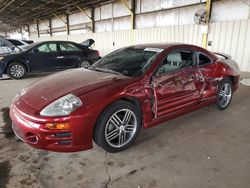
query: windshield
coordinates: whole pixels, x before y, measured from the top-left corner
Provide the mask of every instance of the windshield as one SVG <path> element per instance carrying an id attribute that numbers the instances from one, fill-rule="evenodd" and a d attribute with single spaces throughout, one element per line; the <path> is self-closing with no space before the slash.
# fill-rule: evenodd
<path id="1" fill-rule="evenodd" d="M 155 58 L 159 53 L 163 51 L 163 49 L 157 48 L 147 48 L 130 47 L 126 48 L 123 48 L 115 51 L 107 55 L 93 65 L 93 68 L 98 71 L 107 70 L 119 73 L 128 76 L 135 77 L 143 75 L 146 70 L 150 67 Z"/>
<path id="2" fill-rule="evenodd" d="M 40 43 L 41 42 L 37 42 L 35 43 L 31 43 L 33 44 L 23 46 L 22 49 L 24 51 L 26 51 L 32 48 Z"/>

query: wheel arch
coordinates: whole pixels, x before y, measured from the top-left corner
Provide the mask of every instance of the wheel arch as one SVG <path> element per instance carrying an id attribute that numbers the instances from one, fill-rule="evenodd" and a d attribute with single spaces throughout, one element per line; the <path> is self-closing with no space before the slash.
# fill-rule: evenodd
<path id="1" fill-rule="evenodd" d="M 235 87 L 238 83 L 238 81 L 237 76 L 230 75 L 226 75 L 222 78 L 224 79 L 228 79 L 232 82 L 232 86 Z"/>
<path id="2" fill-rule="evenodd" d="M 141 116 L 142 125 L 143 123 L 142 106 L 140 100 L 138 98 L 131 96 L 120 96 L 122 97 L 118 98 L 105 106 L 100 112 L 97 116 L 97 117 L 94 124 L 92 131 L 92 138 L 94 137 L 94 133 L 97 126 L 97 123 L 100 117 L 109 106 L 118 101 L 126 101 L 131 103 L 135 106 L 138 111 L 140 118 Z"/>
<path id="3" fill-rule="evenodd" d="M 29 66 L 27 64 L 20 60 L 12 60 L 8 62 L 6 67 L 5 72 L 5 74 L 10 64 L 15 63 L 15 62 L 20 63 L 25 66 L 27 72 L 30 72 Z"/>

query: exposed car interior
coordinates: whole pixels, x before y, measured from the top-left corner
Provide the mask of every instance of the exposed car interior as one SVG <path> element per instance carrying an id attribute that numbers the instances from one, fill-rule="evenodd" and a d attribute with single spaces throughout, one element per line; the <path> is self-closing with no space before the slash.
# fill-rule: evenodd
<path id="1" fill-rule="evenodd" d="M 179 51 L 177 52 L 173 52 L 168 55 L 163 61 L 161 66 L 158 70 L 157 74 L 162 74 L 171 72 L 179 69 L 185 67 L 195 65 L 194 57 L 194 53 L 190 51 Z"/>

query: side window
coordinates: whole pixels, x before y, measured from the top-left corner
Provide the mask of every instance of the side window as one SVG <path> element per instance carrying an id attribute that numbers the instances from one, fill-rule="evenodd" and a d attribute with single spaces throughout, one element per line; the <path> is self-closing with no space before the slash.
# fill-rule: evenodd
<path id="1" fill-rule="evenodd" d="M 0 47 L 5 47 L 6 45 L 0 41 Z"/>
<path id="2" fill-rule="evenodd" d="M 157 72 L 158 76 L 159 75 L 167 73 L 172 72 L 181 68 L 195 65 L 194 57 L 193 52 L 189 51 L 176 51 L 169 54 L 168 55 L 163 61 Z"/>
<path id="3" fill-rule="evenodd" d="M 48 43 L 44 44 L 40 46 L 34 50 L 35 52 L 46 53 L 53 52 L 57 52 L 57 44 L 55 43 Z"/>
<path id="4" fill-rule="evenodd" d="M 202 65 L 210 64 L 212 62 L 210 58 L 205 55 L 200 53 L 199 56 L 198 60 L 199 58 L 199 66 L 204 66 Z"/>
<path id="5" fill-rule="evenodd" d="M 60 43 L 60 50 L 63 51 L 81 51 L 81 49 L 74 45 L 70 43 Z"/>

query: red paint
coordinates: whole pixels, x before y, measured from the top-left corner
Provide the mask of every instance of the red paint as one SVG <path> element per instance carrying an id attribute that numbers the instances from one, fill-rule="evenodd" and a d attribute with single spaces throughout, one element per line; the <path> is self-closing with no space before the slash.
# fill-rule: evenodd
<path id="1" fill-rule="evenodd" d="M 140 45 L 146 47 L 156 47 L 166 49 L 160 54 L 159 54 L 151 68 L 142 77 L 134 78 L 105 73 L 96 72 L 89 70 L 77 69 L 65 71 L 61 73 L 54 74 L 46 78 L 31 85 L 22 91 L 20 95 L 16 97 L 11 107 L 10 115 L 14 125 L 14 129 L 19 136 L 26 142 L 34 147 L 47 150 L 63 152 L 69 152 L 85 150 L 92 148 L 92 140 L 93 130 L 96 120 L 105 108 L 116 100 L 123 99 L 130 100 L 132 97 L 140 102 L 143 119 L 143 126 L 146 128 L 151 127 L 180 115 L 214 103 L 219 81 L 224 77 L 229 76 L 233 78 L 234 91 L 238 88 L 240 73 L 238 67 L 231 59 L 227 65 L 226 61 L 218 59 L 216 55 L 204 49 L 192 45 L 174 44 L 152 44 L 150 45 Z M 154 76 L 154 73 L 160 63 L 166 56 L 171 51 L 178 48 L 185 48 L 204 53 L 212 59 L 214 63 L 201 67 L 195 66 L 182 69 L 164 76 Z M 72 93 L 80 98 L 83 104 L 82 106 L 68 116 L 64 117 L 41 117 L 39 114 L 42 109 L 53 101 L 69 93 Z M 70 130 L 64 131 L 51 130 L 45 129 L 45 124 L 54 122 L 68 122 L 71 126 Z M 59 138 L 54 135 L 58 133 L 65 133 L 70 135 L 64 138 Z M 65 140 L 71 144 L 68 145 L 61 145 L 57 142 Z M 29 139 L 32 141 L 38 139 L 35 143 L 30 142 Z M 149 103 L 153 99 L 155 103 Z"/>

